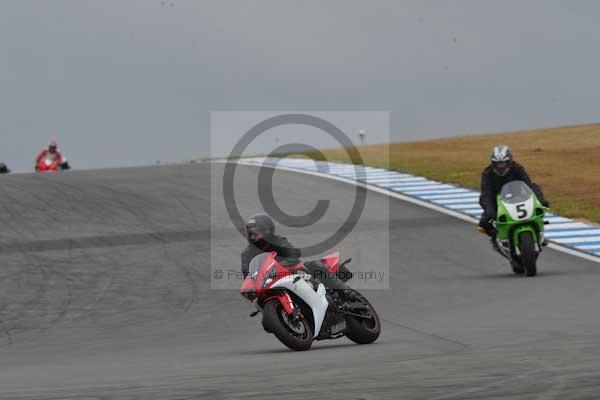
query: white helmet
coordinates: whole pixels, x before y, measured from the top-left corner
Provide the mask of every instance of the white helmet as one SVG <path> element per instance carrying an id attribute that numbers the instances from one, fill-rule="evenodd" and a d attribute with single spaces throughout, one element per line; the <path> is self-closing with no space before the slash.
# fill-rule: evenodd
<path id="1" fill-rule="evenodd" d="M 492 168 L 497 175 L 501 176 L 505 176 L 511 168 L 513 162 L 513 158 L 512 153 L 509 147 L 505 145 L 501 145 L 495 147 L 492 152 L 491 161 Z"/>

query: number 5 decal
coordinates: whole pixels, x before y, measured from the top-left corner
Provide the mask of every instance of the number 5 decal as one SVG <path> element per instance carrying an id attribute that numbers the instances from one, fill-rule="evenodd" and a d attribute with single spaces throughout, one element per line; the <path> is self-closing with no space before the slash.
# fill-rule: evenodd
<path id="1" fill-rule="evenodd" d="M 523 202 L 522 204 L 518 204 L 516 207 L 516 209 L 518 213 L 518 218 L 521 219 L 525 218 L 527 215 L 527 210 L 523 207 L 525 207 L 525 204 Z"/>

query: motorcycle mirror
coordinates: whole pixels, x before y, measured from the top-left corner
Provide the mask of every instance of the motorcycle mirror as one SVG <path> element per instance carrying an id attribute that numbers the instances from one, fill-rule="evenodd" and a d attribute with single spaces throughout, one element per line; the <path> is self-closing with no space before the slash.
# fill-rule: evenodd
<path id="1" fill-rule="evenodd" d="M 340 264 L 340 268 L 344 266 L 352 261 L 352 258 L 348 258 L 348 259 L 344 261 Z"/>

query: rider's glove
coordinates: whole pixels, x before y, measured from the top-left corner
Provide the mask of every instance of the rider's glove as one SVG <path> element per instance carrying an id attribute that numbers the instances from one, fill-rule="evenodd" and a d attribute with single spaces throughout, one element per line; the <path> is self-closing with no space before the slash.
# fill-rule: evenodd
<path id="1" fill-rule="evenodd" d="M 547 208 L 551 207 L 550 206 L 550 204 L 547 200 L 543 199 L 545 200 L 541 200 L 540 202 L 542 205 L 543 206 Z"/>

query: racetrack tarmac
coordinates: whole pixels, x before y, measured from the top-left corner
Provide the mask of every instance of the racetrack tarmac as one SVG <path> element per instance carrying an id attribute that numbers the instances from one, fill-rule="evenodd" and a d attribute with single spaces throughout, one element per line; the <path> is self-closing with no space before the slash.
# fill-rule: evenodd
<path id="1" fill-rule="evenodd" d="M 383 334 L 374 345 L 358 346 L 346 339 L 316 342 L 311 351 L 300 353 L 289 351 L 247 314 L 253 309 L 233 290 L 211 290 L 211 249 L 219 249 L 212 259 L 237 268 L 244 241 L 229 225 L 223 205 L 210 202 L 220 194 L 220 182 L 209 179 L 222 173 L 223 165 L 192 165 L 71 172 L 48 175 L 13 175 L 0 178 L 0 399 L 8 399 L 402 399 L 594 399 L 600 397 L 600 318 L 600 265 L 548 249 L 539 258 L 539 276 L 531 278 L 516 277 L 472 224 L 370 191 L 361 222 L 337 248 L 359 261 L 389 267 L 389 289 L 364 291 L 383 318 Z M 344 220 L 354 198 L 354 186 L 298 173 L 278 171 L 274 183 L 278 204 L 290 211 L 309 210 L 324 192 L 332 202 L 316 235 Z M 260 208 L 255 199 L 257 167 L 239 167 L 236 181 L 237 203 L 244 216 Z M 308 242 L 312 235 L 287 236 L 293 242 Z M 211 233 L 211 217 L 221 228 Z"/>

